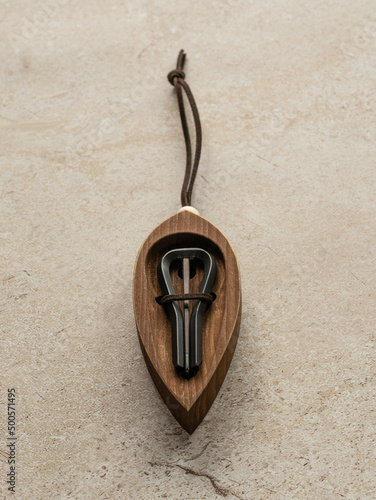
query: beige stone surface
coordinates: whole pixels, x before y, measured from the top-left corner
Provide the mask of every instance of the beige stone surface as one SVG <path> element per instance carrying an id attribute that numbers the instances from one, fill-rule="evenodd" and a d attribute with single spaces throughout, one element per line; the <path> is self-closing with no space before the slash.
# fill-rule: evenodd
<path id="1" fill-rule="evenodd" d="M 3 0 L 0 4 L 0 47 L 1 305 L 0 444 L 2 498 L 10 498 L 5 483 L 7 470 L 6 388 L 17 388 L 17 499 L 338 499 L 376 499 L 375 283 L 376 33 L 375 2 L 268 0 L 161 1 Z M 202 160 L 194 194 L 194 205 L 229 238 L 238 256 L 242 275 L 244 310 L 238 347 L 222 390 L 204 422 L 191 437 L 181 430 L 159 398 L 146 369 L 136 335 L 131 294 L 133 265 L 140 245 L 157 224 L 177 211 L 184 166 L 184 149 L 174 93 L 166 78 L 181 47 L 188 51 L 186 73 L 201 113 L 204 138 Z"/>

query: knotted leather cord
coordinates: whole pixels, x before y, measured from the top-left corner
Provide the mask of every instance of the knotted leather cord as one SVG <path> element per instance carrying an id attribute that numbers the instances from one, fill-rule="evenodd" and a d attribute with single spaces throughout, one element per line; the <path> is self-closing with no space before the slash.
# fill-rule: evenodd
<path id="1" fill-rule="evenodd" d="M 186 150 L 186 170 L 181 192 L 181 200 L 182 206 L 190 206 L 191 202 L 193 187 L 197 172 L 200 159 L 202 142 L 202 134 L 199 114 L 194 97 L 188 85 L 185 80 L 185 74 L 183 70 L 186 55 L 182 49 L 178 56 L 176 68 L 168 73 L 168 80 L 176 89 L 178 103 L 185 142 Z M 192 111 L 196 135 L 195 154 L 192 166 L 192 153 L 191 140 L 185 110 L 182 89 L 185 92 Z"/>

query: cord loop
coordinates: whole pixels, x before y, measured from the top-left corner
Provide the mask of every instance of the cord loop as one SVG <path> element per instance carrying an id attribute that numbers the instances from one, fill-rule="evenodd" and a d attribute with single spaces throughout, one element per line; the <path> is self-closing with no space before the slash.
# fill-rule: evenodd
<path id="1" fill-rule="evenodd" d="M 185 74 L 183 68 L 186 55 L 182 49 L 178 56 L 176 68 L 168 73 L 168 81 L 174 86 L 176 90 L 179 109 L 186 149 L 186 167 L 184 179 L 181 192 L 181 200 L 182 206 L 191 206 L 191 201 L 194 182 L 196 177 L 201 154 L 202 136 L 201 126 L 199 114 L 194 97 L 188 85 L 185 80 Z M 185 93 L 191 109 L 196 133 L 195 152 L 193 162 L 192 161 L 192 150 L 190 134 L 184 105 L 183 94 L 183 89 Z"/>

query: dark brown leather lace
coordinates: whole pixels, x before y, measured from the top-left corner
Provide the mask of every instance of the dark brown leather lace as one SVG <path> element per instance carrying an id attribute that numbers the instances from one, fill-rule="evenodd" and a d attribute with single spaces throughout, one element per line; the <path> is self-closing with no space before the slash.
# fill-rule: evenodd
<path id="1" fill-rule="evenodd" d="M 185 142 L 186 150 L 186 166 L 185 175 L 181 192 L 181 200 L 182 206 L 191 206 L 191 201 L 194 181 L 196 177 L 201 154 L 202 138 L 202 132 L 199 114 L 194 97 L 188 85 L 185 80 L 185 74 L 183 70 L 186 55 L 182 49 L 178 56 L 176 68 L 168 73 L 168 80 L 176 89 L 178 103 Z M 192 150 L 191 141 L 184 104 L 183 95 L 183 89 L 187 97 L 192 111 L 196 134 L 195 153 L 192 165 Z"/>
<path id="2" fill-rule="evenodd" d="M 193 300 L 201 300 L 205 302 L 212 303 L 215 299 L 215 295 L 211 293 L 206 293 L 199 292 L 195 293 L 191 293 L 173 294 L 157 297 L 157 301 L 160 305 L 164 305 L 174 301 Z"/>

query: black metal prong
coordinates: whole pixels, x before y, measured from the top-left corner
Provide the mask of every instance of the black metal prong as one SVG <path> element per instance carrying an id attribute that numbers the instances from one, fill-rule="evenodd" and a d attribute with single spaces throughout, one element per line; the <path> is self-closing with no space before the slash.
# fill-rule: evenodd
<path id="1" fill-rule="evenodd" d="M 186 375 L 188 375 L 190 371 L 190 307 L 189 300 L 183 300 L 184 318 L 184 370 Z M 183 293 L 187 295 L 190 291 L 190 263 L 189 258 L 183 258 Z"/>

